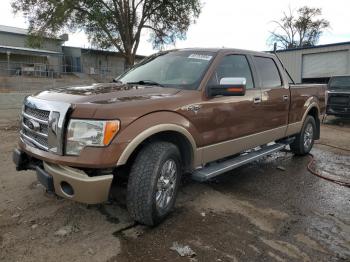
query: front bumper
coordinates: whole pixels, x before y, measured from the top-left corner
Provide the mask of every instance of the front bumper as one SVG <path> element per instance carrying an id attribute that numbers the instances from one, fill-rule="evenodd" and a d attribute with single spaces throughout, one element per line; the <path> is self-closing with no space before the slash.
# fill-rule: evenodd
<path id="1" fill-rule="evenodd" d="M 350 105 L 348 106 L 331 105 L 327 105 L 326 112 L 327 115 L 333 115 L 337 116 L 350 117 Z"/>
<path id="2" fill-rule="evenodd" d="M 16 165 L 17 170 L 35 169 L 37 174 L 38 180 L 48 191 L 53 191 L 59 196 L 79 202 L 89 204 L 96 204 L 104 202 L 108 200 L 110 190 L 113 178 L 113 175 L 88 176 L 84 171 L 66 166 L 58 165 L 45 162 L 38 160 L 32 158 L 22 151 L 15 149 L 13 153 L 13 160 Z"/>
<path id="3" fill-rule="evenodd" d="M 18 144 L 19 150 L 32 157 L 36 159 L 39 159 L 45 162 L 54 162 L 55 164 L 80 168 L 90 168 L 95 169 L 112 168 L 116 166 L 120 155 L 124 150 L 127 147 L 128 143 L 112 143 L 106 147 L 87 147 L 83 149 L 79 156 L 60 155 L 49 152 L 36 148 L 25 143 L 20 139 Z"/>

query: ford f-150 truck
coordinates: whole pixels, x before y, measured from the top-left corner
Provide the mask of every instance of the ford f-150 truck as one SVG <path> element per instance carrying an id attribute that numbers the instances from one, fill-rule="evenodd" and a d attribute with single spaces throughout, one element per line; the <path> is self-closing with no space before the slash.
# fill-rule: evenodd
<path id="1" fill-rule="evenodd" d="M 320 137 L 320 115 L 325 109 L 325 85 L 290 85 L 286 72 L 276 56 L 271 54 L 233 49 L 184 49 L 161 52 L 147 58 L 110 83 L 53 89 L 40 92 L 25 99 L 23 107 L 19 143 L 13 154 L 17 170 L 36 169 L 37 178 L 47 189 L 62 197 L 89 204 L 101 203 L 109 199 L 112 185 L 120 179 L 127 179 L 127 208 L 133 219 L 147 225 L 155 225 L 162 221 L 174 207 L 181 176 L 187 174 L 200 181 L 204 181 L 261 157 L 290 146 L 291 151 L 298 155 L 306 155 L 311 149 L 315 140 Z"/>

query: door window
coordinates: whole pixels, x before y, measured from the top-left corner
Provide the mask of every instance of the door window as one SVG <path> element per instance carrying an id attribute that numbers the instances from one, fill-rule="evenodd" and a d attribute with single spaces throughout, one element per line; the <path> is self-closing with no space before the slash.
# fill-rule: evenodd
<path id="1" fill-rule="evenodd" d="M 256 66 L 256 69 L 260 78 L 262 88 L 272 88 L 281 87 L 282 83 L 278 69 L 273 59 L 265 57 L 254 57 L 254 61 Z"/>
<path id="2" fill-rule="evenodd" d="M 251 70 L 248 62 L 246 56 L 242 55 L 229 55 L 225 57 L 224 57 L 210 79 L 209 83 L 213 85 L 217 85 L 219 84 L 221 79 L 229 77 L 246 78 L 246 89 L 250 89 L 254 88 L 254 85 Z"/>

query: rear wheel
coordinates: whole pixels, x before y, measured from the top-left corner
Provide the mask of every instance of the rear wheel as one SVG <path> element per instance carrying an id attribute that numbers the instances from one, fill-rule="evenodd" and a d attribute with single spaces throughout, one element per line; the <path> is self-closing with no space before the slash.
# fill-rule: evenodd
<path id="1" fill-rule="evenodd" d="M 295 140 L 294 141 L 290 146 L 292 152 L 297 155 L 304 155 L 308 154 L 311 150 L 313 146 L 316 132 L 316 124 L 315 119 L 311 116 L 307 116 L 304 122 L 301 132 L 297 135 Z"/>
<path id="2" fill-rule="evenodd" d="M 145 146 L 138 154 L 131 168 L 128 184 L 127 195 L 127 205 L 129 213 L 134 220 L 145 225 L 153 226 L 158 224 L 165 219 L 167 215 L 171 212 L 174 206 L 181 176 L 181 169 L 180 154 L 178 149 L 174 144 L 166 142 L 155 142 Z"/>

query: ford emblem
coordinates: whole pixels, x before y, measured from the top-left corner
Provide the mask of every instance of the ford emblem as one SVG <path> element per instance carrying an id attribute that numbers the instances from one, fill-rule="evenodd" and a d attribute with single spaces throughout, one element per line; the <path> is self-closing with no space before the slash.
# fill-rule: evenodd
<path id="1" fill-rule="evenodd" d="M 40 124 L 34 120 L 33 121 L 32 119 L 28 121 L 27 124 L 28 128 L 36 132 L 38 132 L 40 129 Z"/>

